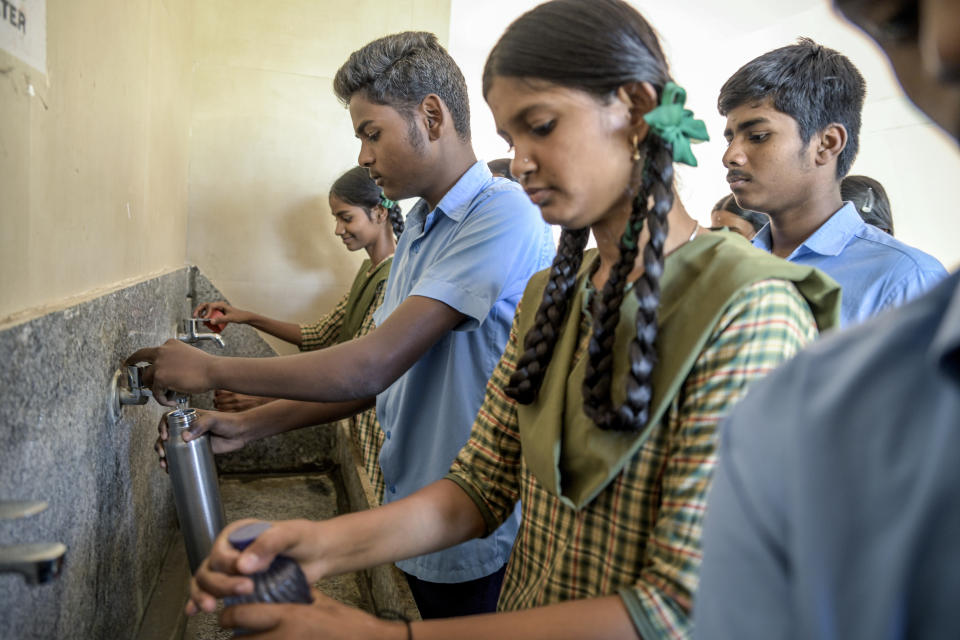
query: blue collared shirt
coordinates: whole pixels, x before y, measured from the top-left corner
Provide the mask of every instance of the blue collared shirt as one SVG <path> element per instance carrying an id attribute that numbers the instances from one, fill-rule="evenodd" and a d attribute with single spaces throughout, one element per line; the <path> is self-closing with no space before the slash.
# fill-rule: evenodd
<path id="1" fill-rule="evenodd" d="M 825 337 L 753 387 L 722 426 L 718 464 L 708 502 L 703 538 L 704 556 L 694 610 L 697 639 L 891 640 L 905 638 L 957 638 L 960 627 L 960 442 L 960 272 L 915 301 L 851 329 Z"/>
<path id="2" fill-rule="evenodd" d="M 423 296 L 438 300 L 463 313 L 468 318 L 452 332 L 441 339 L 402 376 L 377 397 L 377 415 L 386 437 L 379 457 L 386 485 L 384 503 L 400 499 L 444 477 L 468 437 L 484 396 L 485 386 L 507 342 L 515 310 L 530 276 L 550 265 L 556 250 L 549 226 L 543 221 L 539 211 L 516 183 L 502 178 L 493 178 L 485 163 L 477 161 L 431 211 L 423 199 L 412 208 L 397 247 L 382 306 L 373 315 L 378 326 L 409 296 Z M 466 542 L 447 550 L 396 563 L 400 569 L 423 580 L 446 583 L 474 580 L 497 571 L 508 559 L 519 522 L 519 511 L 489 537 Z"/>
<path id="3" fill-rule="evenodd" d="M 849 326 L 863 321 L 884 309 L 896 307 L 926 291 L 948 275 L 943 265 L 933 257 L 864 222 L 851 202 L 846 203 L 786 258 L 790 261 L 819 268 L 838 282 L 842 288 L 841 313 L 841 326 Z M 772 251 L 771 229 L 769 223 L 754 236 L 753 245 L 768 252 Z"/>

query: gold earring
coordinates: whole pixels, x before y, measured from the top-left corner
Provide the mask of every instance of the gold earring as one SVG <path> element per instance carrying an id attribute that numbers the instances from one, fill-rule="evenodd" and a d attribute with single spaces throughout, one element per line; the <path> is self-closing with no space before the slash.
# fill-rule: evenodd
<path id="1" fill-rule="evenodd" d="M 639 147 L 639 138 L 638 134 L 634 134 L 632 138 L 633 153 L 632 158 L 634 162 L 638 162 L 641 158 L 641 155 Z"/>

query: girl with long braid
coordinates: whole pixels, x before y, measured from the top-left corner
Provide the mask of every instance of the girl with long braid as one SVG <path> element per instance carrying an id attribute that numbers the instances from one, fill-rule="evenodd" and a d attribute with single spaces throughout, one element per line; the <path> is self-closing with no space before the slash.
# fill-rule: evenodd
<path id="1" fill-rule="evenodd" d="M 689 139 L 705 139 L 706 131 L 683 106 L 685 92 L 672 82 L 658 40 L 645 20 L 623 0 L 555 0 L 526 13 L 509 27 L 489 56 L 484 73 L 484 93 L 500 132 L 516 152 L 511 168 L 547 221 L 564 227 L 553 267 L 532 277 L 517 311 L 508 344 L 491 378 L 470 438 L 444 479 L 386 507 L 315 523 L 300 521 L 276 523 L 242 553 L 230 549 L 224 533 L 194 579 L 188 611 L 213 610 L 216 596 L 250 592 L 249 573 L 264 569 L 278 552 L 296 558 L 310 578 L 333 575 L 444 547 L 493 531 L 520 501 L 523 515 L 495 615 L 402 623 L 378 620 L 318 595 L 314 606 L 253 605 L 226 609 L 221 623 L 291 636 L 335 638 L 687 638 L 700 558 L 700 527 L 715 454 L 717 424 L 750 385 L 837 321 L 839 288 L 815 269 L 799 267 L 757 251 L 733 232 L 702 233 L 673 194 L 673 163 L 694 163 Z M 583 252 L 590 232 L 596 237 L 597 251 Z"/>
<path id="2" fill-rule="evenodd" d="M 374 327 L 373 313 L 382 302 L 397 240 L 403 231 L 404 221 L 399 205 L 386 197 L 370 176 L 367 168 L 357 166 L 347 171 L 334 182 L 329 193 L 329 205 L 336 222 L 335 232 L 350 252 L 364 250 L 368 256 L 360 266 L 350 290 L 343 296 L 332 310 L 314 323 L 300 324 L 285 322 L 234 307 L 223 301 L 201 303 L 194 311 L 194 317 L 209 318 L 217 324 L 247 324 L 307 351 L 325 348 L 366 334 Z M 351 430 L 361 453 L 362 461 L 378 500 L 382 500 L 384 484 L 378 459 L 384 436 L 375 412 L 372 408 L 351 417 Z M 219 390 L 215 394 L 216 409 L 223 411 L 241 411 L 262 405 L 274 399 Z"/>

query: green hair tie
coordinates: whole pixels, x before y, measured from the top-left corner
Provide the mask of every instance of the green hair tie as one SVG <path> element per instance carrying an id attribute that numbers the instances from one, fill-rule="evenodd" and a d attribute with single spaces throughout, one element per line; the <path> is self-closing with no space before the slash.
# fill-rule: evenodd
<path id="1" fill-rule="evenodd" d="M 644 119 L 658 136 L 673 147 L 673 161 L 697 167 L 697 161 L 691 149 L 691 142 L 701 142 L 710 140 L 703 120 L 694 119 L 692 110 L 684 108 L 687 92 L 681 87 L 670 80 L 664 88 L 659 106 L 644 115 Z"/>
<path id="2" fill-rule="evenodd" d="M 396 206 L 397 202 L 389 199 L 383 194 L 381 192 L 380 199 L 380 203 L 385 209 L 389 210 Z"/>

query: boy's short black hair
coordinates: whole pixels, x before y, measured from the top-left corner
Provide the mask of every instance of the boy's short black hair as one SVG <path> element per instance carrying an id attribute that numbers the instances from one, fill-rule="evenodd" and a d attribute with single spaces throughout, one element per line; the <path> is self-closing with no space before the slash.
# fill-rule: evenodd
<path id="1" fill-rule="evenodd" d="M 470 141 L 470 117 L 466 83 L 459 68 L 434 34 L 427 32 L 404 32 L 379 38 L 352 53 L 347 62 L 338 70 L 334 79 L 334 92 L 344 105 L 348 105 L 352 96 L 359 92 L 372 103 L 390 106 L 407 115 L 411 114 L 428 94 L 436 94 L 443 100 L 450 112 L 459 138 L 464 141 Z"/>
<path id="2" fill-rule="evenodd" d="M 846 146 L 837 158 L 837 180 L 842 179 L 849 171 L 858 151 L 862 108 L 865 96 L 865 82 L 861 74 L 847 57 L 834 50 L 819 45 L 809 38 L 800 38 L 797 43 L 771 51 L 749 62 L 738 70 L 721 88 L 718 104 L 720 114 L 725 116 L 732 110 L 746 103 L 770 99 L 774 108 L 796 120 L 801 138 L 806 143 L 832 123 L 839 123 L 845 127 L 848 137 Z"/>

